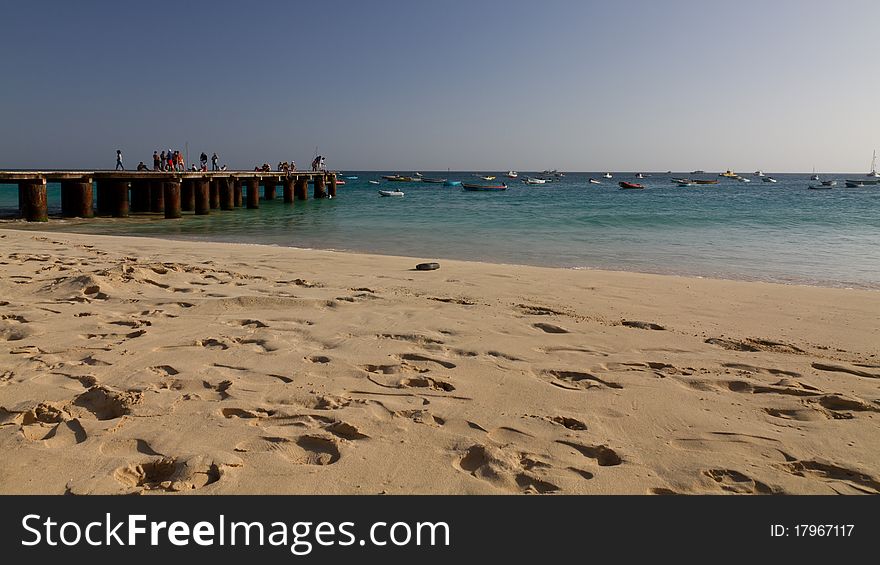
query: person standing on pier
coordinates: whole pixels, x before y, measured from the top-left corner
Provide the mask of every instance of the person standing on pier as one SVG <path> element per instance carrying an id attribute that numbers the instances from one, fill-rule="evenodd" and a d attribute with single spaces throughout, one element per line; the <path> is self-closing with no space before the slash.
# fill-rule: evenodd
<path id="1" fill-rule="evenodd" d="M 158 171 L 161 167 L 159 154 L 155 151 L 154 150 L 153 157 L 153 170 Z"/>
<path id="2" fill-rule="evenodd" d="M 218 157 L 215 151 L 211 156 L 212 171 L 215 171 L 219 170 L 218 163 Z"/>
<path id="3" fill-rule="evenodd" d="M 206 154 L 207 153 L 202 152 L 200 156 L 200 163 L 201 167 L 200 167 L 202 170 L 206 170 L 207 166 L 208 158 Z"/>
<path id="4" fill-rule="evenodd" d="M 124 169 L 122 151 L 117 149 L 116 154 L 116 170 L 121 170 L 119 169 L 126 170 Z"/>
<path id="5" fill-rule="evenodd" d="M 160 155 L 159 160 L 159 170 L 163 171 L 165 170 L 166 162 L 166 158 L 165 151 L 163 150 Z"/>
<path id="6" fill-rule="evenodd" d="M 166 170 L 169 171 L 173 171 L 174 169 L 174 157 L 172 152 L 169 148 L 166 153 L 167 162 L 167 166 Z"/>
<path id="7" fill-rule="evenodd" d="M 177 153 L 176 162 L 177 170 L 181 171 L 181 172 L 185 171 L 185 166 L 184 155 L 179 150 Z"/>

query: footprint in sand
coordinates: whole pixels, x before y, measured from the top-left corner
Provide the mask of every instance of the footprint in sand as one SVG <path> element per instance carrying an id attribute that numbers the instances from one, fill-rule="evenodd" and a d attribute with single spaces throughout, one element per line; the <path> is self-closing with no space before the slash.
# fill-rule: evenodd
<path id="1" fill-rule="evenodd" d="M 600 388 L 621 389 L 624 387 L 618 383 L 610 381 L 606 381 L 596 376 L 586 372 L 562 370 L 550 370 L 544 372 L 545 377 L 549 377 L 548 382 L 553 385 L 568 390 L 587 390 L 593 388 Z"/>
<path id="2" fill-rule="evenodd" d="M 457 469 L 479 479 L 487 482 L 495 487 L 509 492 L 530 493 L 542 494 L 555 492 L 561 490 L 558 486 L 542 478 L 537 474 L 542 470 L 552 468 L 549 464 L 536 459 L 532 456 L 522 453 L 509 452 L 496 447 L 477 444 L 470 447 L 454 464 Z"/>
<path id="3" fill-rule="evenodd" d="M 264 436 L 254 440 L 244 442 L 235 447 L 235 452 L 260 454 L 258 453 L 276 454 L 295 464 L 304 465 L 326 466 L 337 462 L 341 456 L 336 441 L 326 437 L 311 435 L 304 435 L 295 440 L 290 438 L 273 436 Z"/>
<path id="4" fill-rule="evenodd" d="M 532 326 L 546 333 L 553 334 L 566 334 L 571 332 L 561 327 L 551 324 L 545 323 L 537 323 Z"/>
<path id="5" fill-rule="evenodd" d="M 197 456 L 186 459 L 180 459 L 172 457 L 161 457 L 139 463 L 133 463 L 116 469 L 113 474 L 113 478 L 124 487 L 136 492 L 157 491 L 179 492 L 198 489 L 220 481 L 223 473 L 222 467 L 240 465 L 235 463 L 229 464 L 220 464 L 206 457 Z"/>
<path id="6" fill-rule="evenodd" d="M 557 440 L 556 443 L 572 448 L 582 455 L 596 461 L 599 466 L 616 466 L 621 464 L 622 460 L 618 453 L 605 445 L 585 445 L 564 440 Z"/>
<path id="7" fill-rule="evenodd" d="M 827 482 L 838 482 L 843 483 L 858 491 L 869 494 L 880 494 L 880 480 L 866 473 L 836 465 L 831 463 L 813 460 L 789 462 L 782 466 L 784 470 L 799 477 L 814 477 L 823 479 Z"/>
<path id="8" fill-rule="evenodd" d="M 738 471 L 729 469 L 709 469 L 702 472 L 703 475 L 713 481 L 717 487 L 726 492 L 742 494 L 779 494 L 781 491 L 762 482 L 756 480 Z"/>
<path id="9" fill-rule="evenodd" d="M 657 331 L 662 331 L 666 329 L 664 326 L 652 322 L 648 322 L 631 320 L 621 320 L 621 325 L 632 328 Z"/>

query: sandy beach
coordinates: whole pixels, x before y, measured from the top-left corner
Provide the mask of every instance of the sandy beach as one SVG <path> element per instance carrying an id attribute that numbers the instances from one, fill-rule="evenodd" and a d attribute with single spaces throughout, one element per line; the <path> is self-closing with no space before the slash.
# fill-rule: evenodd
<path id="1" fill-rule="evenodd" d="M 94 494 L 157 493 L 452 493 L 457 494 L 880 493 L 880 296 L 878 292 L 596 271 L 579 271 L 441 260 L 439 271 L 413 271 L 418 259 L 262 246 L 0 230 L 0 493 Z"/>

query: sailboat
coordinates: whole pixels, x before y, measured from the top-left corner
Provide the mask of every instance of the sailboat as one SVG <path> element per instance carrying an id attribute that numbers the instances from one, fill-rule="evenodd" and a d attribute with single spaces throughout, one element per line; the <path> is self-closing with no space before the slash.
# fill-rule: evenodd
<path id="1" fill-rule="evenodd" d="M 873 153 L 873 155 L 871 165 L 871 170 L 869 174 L 868 172 L 868 177 L 876 178 L 880 178 L 880 173 L 877 172 L 876 165 L 876 149 Z"/>
<path id="2" fill-rule="evenodd" d="M 816 181 L 820 180 L 820 179 L 819 175 L 815 173 L 815 168 L 813 168 L 813 172 L 810 178 L 811 181 Z"/>

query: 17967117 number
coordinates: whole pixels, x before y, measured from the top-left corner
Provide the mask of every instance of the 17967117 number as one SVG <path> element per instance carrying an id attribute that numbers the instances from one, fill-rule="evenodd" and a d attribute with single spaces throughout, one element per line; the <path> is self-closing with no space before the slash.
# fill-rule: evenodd
<path id="1" fill-rule="evenodd" d="M 854 524 L 801 524 L 793 526 L 795 537 L 852 537 L 854 529 Z"/>

